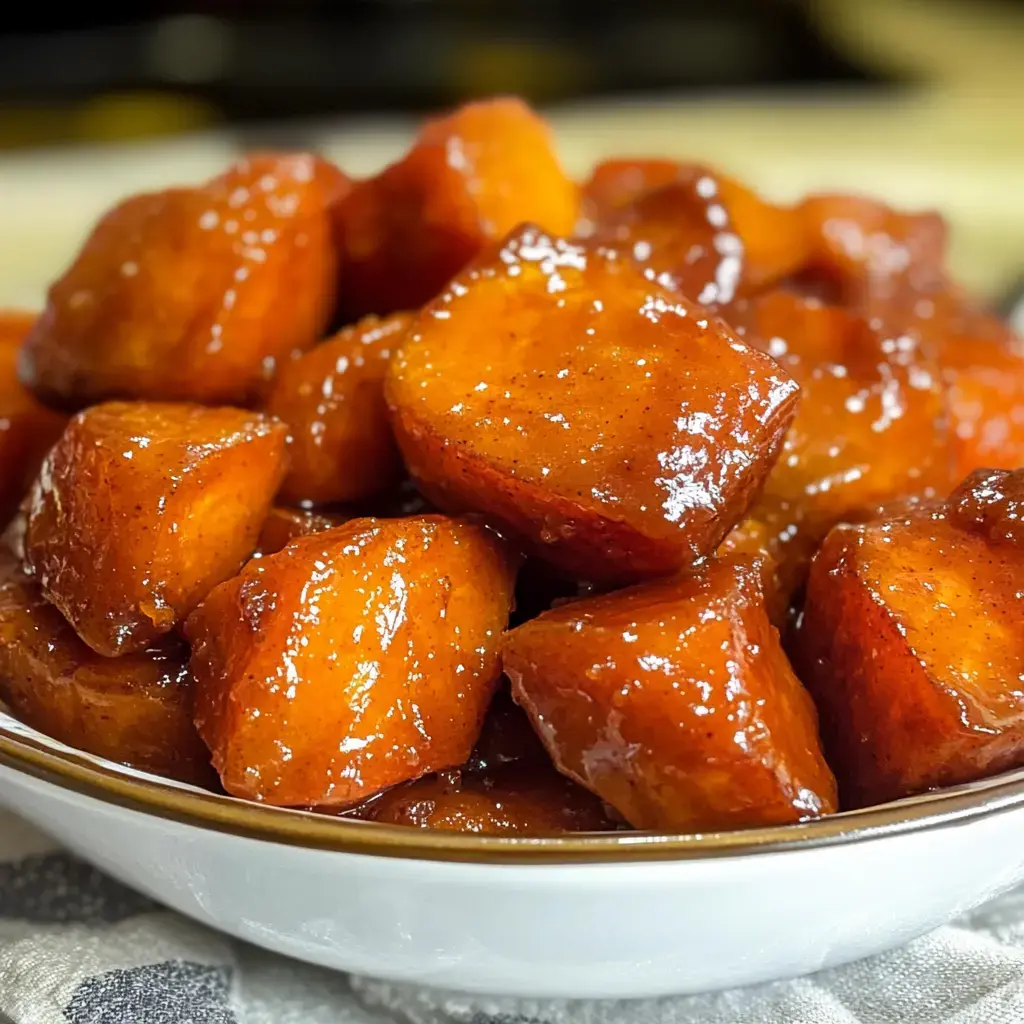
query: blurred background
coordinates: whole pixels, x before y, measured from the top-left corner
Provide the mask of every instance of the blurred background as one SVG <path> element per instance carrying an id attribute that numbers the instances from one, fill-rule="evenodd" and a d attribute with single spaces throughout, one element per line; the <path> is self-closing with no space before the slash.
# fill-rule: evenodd
<path id="1" fill-rule="evenodd" d="M 353 173 L 367 173 L 402 151 L 418 114 L 497 92 L 519 92 L 548 112 L 559 134 L 564 158 L 575 174 L 609 152 L 709 158 L 780 198 L 817 186 L 877 191 L 904 205 L 939 205 L 954 221 L 957 265 L 972 284 L 993 291 L 1017 274 L 1017 253 L 1024 255 L 1024 200 L 1017 200 L 1024 161 L 1024 0 L 450 0 L 208 0 L 186 4 L 139 2 L 129 7 L 96 1 L 86 5 L 18 4 L 3 16 L 0 42 L 0 302 L 39 294 L 44 271 L 79 238 L 98 211 L 126 192 L 212 174 L 241 147 L 307 145 L 327 151 Z"/>

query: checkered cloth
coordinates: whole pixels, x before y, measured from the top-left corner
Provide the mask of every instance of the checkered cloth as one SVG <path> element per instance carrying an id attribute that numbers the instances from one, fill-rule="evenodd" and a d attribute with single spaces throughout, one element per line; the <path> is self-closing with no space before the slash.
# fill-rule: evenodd
<path id="1" fill-rule="evenodd" d="M 713 995 L 632 1002 L 530 1001 L 466 996 L 332 973 L 272 955 L 223 937 L 166 910 L 112 880 L 63 850 L 18 820 L 0 812 L 0 1020 L 7 1024 L 485 1024 L 902 1024 L 1021 1024 L 1024 1020 L 1024 890 L 1011 895 L 896 952 L 799 980 Z"/>

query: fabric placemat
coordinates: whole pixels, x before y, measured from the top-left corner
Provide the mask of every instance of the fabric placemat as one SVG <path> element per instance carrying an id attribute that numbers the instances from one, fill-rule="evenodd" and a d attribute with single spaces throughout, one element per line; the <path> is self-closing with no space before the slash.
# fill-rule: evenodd
<path id="1" fill-rule="evenodd" d="M 270 954 L 224 937 L 167 910 L 128 889 L 60 848 L 18 819 L 0 811 L 0 1020 L 7 1024 L 441 1024 L 896 1024 L 1019 1024 L 1024 1021 L 1024 890 L 1019 890 L 895 952 L 805 978 L 717 994 L 638 1001 L 535 1001 L 462 995 L 334 973 Z"/>

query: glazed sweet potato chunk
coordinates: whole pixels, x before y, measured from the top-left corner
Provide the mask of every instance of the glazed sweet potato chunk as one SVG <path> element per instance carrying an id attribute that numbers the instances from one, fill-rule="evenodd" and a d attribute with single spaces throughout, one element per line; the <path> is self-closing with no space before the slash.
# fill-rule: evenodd
<path id="1" fill-rule="evenodd" d="M 28 339 L 21 360 L 22 380 L 45 400 L 75 408 L 111 398 L 196 401 L 209 404 L 249 404 L 264 392 L 279 360 L 318 341 L 335 307 L 337 256 L 328 207 L 348 186 L 338 170 L 308 154 L 295 154 L 245 159 L 205 185 L 131 197 L 103 217 L 66 273 L 51 287 L 46 308 Z"/>
<path id="2" fill-rule="evenodd" d="M 278 554 L 250 562 L 240 575 L 216 588 L 185 624 L 193 649 L 191 664 L 196 680 L 195 720 L 228 793 L 277 805 L 340 807 L 354 804 L 387 787 L 466 761 L 476 740 L 499 675 L 497 645 L 508 616 L 513 573 L 501 540 L 481 526 L 440 516 L 396 520 L 356 519 L 338 528 L 294 541 Z"/>
<path id="3" fill-rule="evenodd" d="M 836 810 L 835 783 L 820 752 L 815 711 L 810 699 L 791 669 L 765 611 L 757 567 L 747 560 L 712 562 L 692 577 L 646 584 L 550 611 L 508 633 L 503 643 L 502 658 L 516 701 L 526 708 L 558 768 L 595 792 L 636 828 L 689 832 L 772 825 L 812 818 Z"/>
<path id="4" fill-rule="evenodd" d="M 1024 672 L 1024 605 L 1020 583 L 1024 555 L 998 519 L 1012 521 L 1024 488 L 1024 476 L 1018 471 L 999 480 L 983 477 L 969 482 L 949 506 L 832 530 L 811 567 L 803 616 L 793 642 L 794 661 L 819 706 L 824 746 L 838 778 L 845 806 L 866 806 L 947 785 L 962 783 L 1024 763 L 1024 703 L 1019 682 Z"/>
<path id="5" fill-rule="evenodd" d="M 954 459 L 947 424 L 947 395 L 938 364 L 926 355 L 913 337 L 873 328 L 865 318 L 850 311 L 779 290 L 757 298 L 735 311 L 733 321 L 748 343 L 771 355 L 801 386 L 801 403 L 780 455 L 751 514 L 767 550 L 775 562 L 782 592 L 788 596 L 803 583 L 811 557 L 833 524 L 842 519 L 857 518 L 878 505 L 918 493 L 945 493 L 951 485 Z"/>
<path id="6" fill-rule="evenodd" d="M 282 368 L 268 399 L 267 411 L 289 425 L 291 466 L 282 487 L 282 501 L 321 504 L 355 501 L 396 487 L 405 474 L 389 423 L 382 385 L 391 355 L 412 321 L 410 314 L 398 313 L 382 320 L 370 316 Z"/>
<path id="7" fill-rule="evenodd" d="M 337 209 L 337 223 L 342 255 L 342 308 L 348 318 L 417 308 L 431 299 L 488 243 L 499 239 L 520 222 L 532 221 L 559 235 L 571 232 L 577 214 L 578 190 L 559 165 L 548 126 L 519 99 L 505 98 L 467 104 L 448 116 L 425 124 L 409 153 L 374 178 L 358 183 Z"/>
<path id="8" fill-rule="evenodd" d="M 833 284 L 844 303 L 853 304 L 890 297 L 897 293 L 930 285 L 942 272 L 946 258 L 947 230 L 944 219 L 937 213 L 930 211 L 918 213 L 901 212 L 879 201 L 855 195 L 825 194 L 807 197 L 797 209 L 810 239 L 809 268 Z"/>
<path id="9" fill-rule="evenodd" d="M 115 659 L 99 656 L 82 642 L 59 612 L 45 601 L 38 586 L 18 568 L 13 559 L 0 556 L 0 697 L 24 723 L 68 745 L 144 771 L 202 785 L 214 781 L 207 751 L 194 728 L 191 715 L 191 679 L 187 670 L 188 648 L 178 640 L 166 640 L 157 648 Z"/>
<path id="10" fill-rule="evenodd" d="M 385 792 L 357 815 L 377 822 L 419 828 L 498 836 L 551 836 L 570 833 L 616 830 L 618 826 L 609 816 L 600 800 L 585 789 L 555 771 L 550 765 L 524 766 L 511 764 L 495 770 L 479 772 L 454 770 L 431 775 Z"/>
<path id="11" fill-rule="evenodd" d="M 526 539 L 540 557 L 590 580 L 632 580 L 669 573 L 709 553 L 747 509 L 772 465 L 796 408 L 797 386 L 770 358 L 745 346 L 708 311 L 653 282 L 631 262 L 604 251 L 591 252 L 526 226 L 452 282 L 450 289 L 425 309 L 391 364 L 386 390 L 398 439 L 410 472 L 426 495 L 443 509 L 480 511 Z"/>
<path id="12" fill-rule="evenodd" d="M 17 362 L 20 346 L 34 324 L 35 314 L 17 311 L 0 311 L 0 530 L 7 524 L 30 487 L 47 452 L 63 430 L 66 418 L 44 407 L 19 381 L 17 375 Z"/>
<path id="13" fill-rule="evenodd" d="M 211 409 L 185 404 L 112 402 L 77 413 L 47 458 L 29 498 L 25 546 L 26 566 L 39 582 L 46 597 L 65 615 L 82 639 L 98 653 L 110 656 L 143 650 L 182 621 L 214 586 L 235 573 L 253 550 L 285 468 L 286 427 L 261 415 L 234 409 Z"/>
<path id="14" fill-rule="evenodd" d="M 344 524 L 350 517 L 343 514 L 317 512 L 301 508 L 275 507 L 269 513 L 262 526 L 256 548 L 261 557 L 277 553 L 295 539 L 324 531 Z"/>
<path id="15" fill-rule="evenodd" d="M 620 249 L 659 274 L 666 273 L 676 279 L 685 294 L 706 305 L 726 305 L 740 295 L 753 293 L 799 270 L 809 257 L 809 237 L 801 217 L 795 210 L 769 204 L 739 183 L 701 164 L 681 164 L 664 160 L 613 160 L 599 165 L 583 189 L 582 214 L 576 233 L 592 242 Z"/>
<path id="16" fill-rule="evenodd" d="M 949 281 L 941 281 L 932 286 L 874 302 L 871 313 L 890 335 L 911 337 L 938 364 L 947 393 L 950 428 L 955 464 L 954 479 L 959 479 L 980 468 L 1016 468 L 1024 464 L 1024 340 L 1004 321 L 983 309 Z"/>

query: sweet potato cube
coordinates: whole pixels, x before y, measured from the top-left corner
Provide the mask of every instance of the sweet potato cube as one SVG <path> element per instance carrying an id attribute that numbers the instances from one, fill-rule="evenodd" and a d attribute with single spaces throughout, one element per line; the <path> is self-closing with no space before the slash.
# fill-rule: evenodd
<path id="1" fill-rule="evenodd" d="M 104 215 L 66 273 L 51 287 L 46 308 L 28 339 L 21 360 L 22 380 L 45 400 L 75 408 L 112 398 L 195 401 L 247 405 L 264 392 L 278 362 L 318 341 L 335 307 L 337 255 L 328 208 L 348 185 L 339 171 L 312 155 L 294 154 L 245 159 L 205 185 L 131 197 Z"/>
<path id="2" fill-rule="evenodd" d="M 977 305 L 954 286 L 947 284 L 904 296 L 901 302 L 877 303 L 874 314 L 885 323 L 890 333 L 900 332 L 915 337 L 940 366 L 948 396 L 949 416 L 955 463 L 955 479 L 959 479 L 980 468 L 1014 469 L 1024 465 L 1024 341 L 1009 325 Z"/>
<path id="3" fill-rule="evenodd" d="M 867 806 L 946 785 L 963 783 L 1024 763 L 1024 702 L 1019 681 L 1024 673 L 1024 608 L 1020 583 L 1024 557 L 1015 542 L 994 541 L 984 525 L 1007 509 L 1008 492 L 1021 491 L 1021 473 L 1013 473 L 1010 487 L 984 486 L 980 495 L 934 511 L 920 510 L 899 518 L 837 527 L 829 535 L 811 567 L 803 616 L 793 642 L 794 663 L 819 706 L 824 747 L 836 772 L 845 806 Z"/>
<path id="4" fill-rule="evenodd" d="M 520 222 L 534 221 L 553 233 L 570 233 L 577 216 L 578 190 L 559 165 L 547 124 L 518 99 L 502 98 L 467 104 L 448 116 L 426 123 L 408 154 L 377 176 L 357 184 L 347 198 L 338 204 L 336 217 L 342 255 L 341 299 L 346 318 L 417 308 L 434 297 L 489 242 L 498 240 Z"/>
<path id="5" fill-rule="evenodd" d="M 820 753 L 814 705 L 791 669 L 765 611 L 757 567 L 749 560 L 713 561 L 691 577 L 652 583 L 569 604 L 544 614 L 508 633 L 502 645 L 502 660 L 515 699 L 527 710 L 558 768 L 599 795 L 636 828 L 688 832 L 774 825 L 812 818 L 836 810 L 834 780 Z"/>
<path id="6" fill-rule="evenodd" d="M 37 401 L 19 381 L 17 375 L 17 362 L 20 346 L 31 329 L 35 319 L 34 314 L 11 311 L 0 311 L 0 530 L 8 523 L 31 485 L 47 452 L 62 432 L 67 418 L 50 410 Z"/>
<path id="7" fill-rule="evenodd" d="M 558 773 L 550 765 L 528 766 L 510 764 L 500 768 L 483 772 L 453 770 L 431 775 L 387 791 L 358 812 L 359 817 L 383 823 L 426 829 L 499 836 L 552 836 L 570 833 L 615 830 L 620 826 L 610 818 L 601 801 L 590 792 Z"/>
<path id="8" fill-rule="evenodd" d="M 576 246 L 526 226 L 452 282 L 450 289 L 426 308 L 392 362 L 385 387 L 398 439 L 410 472 L 423 492 L 441 508 L 482 512 L 526 540 L 541 558 L 593 581 L 630 581 L 669 573 L 709 553 L 747 509 L 771 467 L 796 408 L 797 387 L 771 359 L 741 343 L 724 324 L 701 307 L 656 284 L 629 260 Z"/>
<path id="9" fill-rule="evenodd" d="M 802 268 L 810 253 L 808 232 L 798 211 L 770 204 L 738 182 L 702 165 L 659 160 L 613 160 L 599 165 L 583 189 L 581 219 L 576 232 L 593 243 L 619 248 L 658 274 L 666 273 L 675 279 L 685 294 L 706 305 L 726 305 L 740 295 L 756 292 Z"/>
<path id="10" fill-rule="evenodd" d="M 938 365 L 914 338 L 874 328 L 865 318 L 848 310 L 779 290 L 759 297 L 733 310 L 733 322 L 747 343 L 771 355 L 800 384 L 801 403 L 777 461 L 750 516 L 761 525 L 768 551 L 775 561 L 781 588 L 787 599 L 804 581 L 811 557 L 831 527 L 841 519 L 858 518 L 878 505 L 916 494 L 946 492 L 953 481 L 954 454 L 947 424 L 947 390 Z"/>
<path id="11" fill-rule="evenodd" d="M 143 650 L 182 621 L 214 586 L 234 574 L 253 550 L 285 468 L 286 427 L 261 415 L 234 409 L 211 409 L 185 404 L 112 402 L 77 413 L 47 458 L 29 498 L 24 560 L 48 599 L 60 609 L 84 641 L 98 653 L 109 656 Z"/>
<path id="12" fill-rule="evenodd" d="M 383 382 L 391 354 L 412 322 L 412 316 L 402 313 L 383 319 L 370 316 L 282 368 L 269 397 L 266 410 L 288 424 L 292 441 L 290 447 L 291 465 L 282 487 L 282 501 L 321 504 L 356 501 L 397 487 L 405 473 L 392 434 L 383 393 Z"/>
<path id="13" fill-rule="evenodd" d="M 271 509 L 261 528 L 256 550 L 261 557 L 277 553 L 295 539 L 324 531 L 344 524 L 350 517 L 343 514 L 318 512 L 301 508 L 276 507 Z"/>
<path id="14" fill-rule="evenodd" d="M 470 754 L 498 680 L 498 641 L 508 617 L 513 573 L 501 540 L 480 525 L 437 516 L 394 520 L 360 519 L 331 530 L 296 540 L 274 556 L 251 561 L 240 575 L 216 588 L 188 620 L 185 632 L 193 644 L 191 666 L 196 679 L 195 720 L 228 793 L 277 805 L 342 807 L 360 802 L 384 788 L 463 763 Z"/>
<path id="15" fill-rule="evenodd" d="M 7 555 L 0 558 L 0 697 L 23 722 L 61 742 L 115 762 L 182 781 L 203 785 L 215 781 L 206 749 L 194 728 L 191 713 L 191 678 L 187 670 L 188 648 L 178 640 L 165 639 L 158 648 L 114 659 L 100 656 L 84 644 L 59 612 L 45 601 L 39 588 Z"/>
<path id="16" fill-rule="evenodd" d="M 822 194 L 806 197 L 797 209 L 810 239 L 809 267 L 833 283 L 846 303 L 857 304 L 930 283 L 943 272 L 947 248 L 947 228 L 943 217 L 932 211 L 913 213 L 899 211 L 879 201 L 855 195 Z"/>

